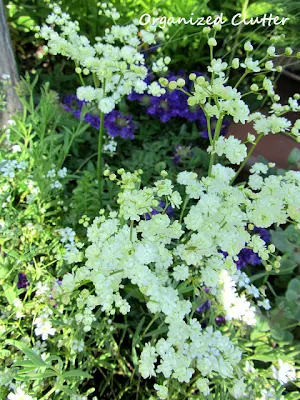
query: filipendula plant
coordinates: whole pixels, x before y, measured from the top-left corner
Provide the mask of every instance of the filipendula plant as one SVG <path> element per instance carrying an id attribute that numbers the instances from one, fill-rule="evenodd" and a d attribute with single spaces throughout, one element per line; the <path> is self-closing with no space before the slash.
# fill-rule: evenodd
<path id="1" fill-rule="evenodd" d="M 113 24 L 111 29 L 107 28 L 103 37 L 96 37 L 93 46 L 85 36 L 79 34 L 79 23 L 71 20 L 69 15 L 61 10 L 57 4 L 52 5 L 52 12 L 46 20 L 46 24 L 38 28 L 37 36 L 47 40 L 47 45 L 43 49 L 55 55 L 60 54 L 74 61 L 76 74 L 78 73 L 82 86 L 77 89 L 77 96 L 79 100 L 96 104 L 100 113 L 100 126 L 98 140 L 97 178 L 99 185 L 100 203 L 102 198 L 103 182 L 102 175 L 103 171 L 101 157 L 103 149 L 104 115 L 110 113 L 125 95 L 129 95 L 133 90 L 137 93 L 147 93 L 158 96 L 166 92 L 156 81 L 149 84 L 145 82 L 148 72 L 145 63 L 145 51 L 147 46 L 156 43 L 157 33 L 156 35 L 157 25 L 150 25 L 147 30 L 138 28 L 139 21 L 135 20 L 131 25 L 120 26 L 115 23 L 121 16 L 111 3 L 99 3 L 100 10 L 99 14 L 104 14 L 112 20 Z M 161 57 L 155 59 L 151 67 L 154 72 L 167 71 L 167 65 L 170 61 L 169 57 Z M 90 84 L 86 85 L 83 77 L 90 77 Z"/>
<path id="2" fill-rule="evenodd" d="M 285 398 L 296 398 L 293 393 L 287 394 L 285 385 L 296 380 L 295 357 L 298 353 L 292 346 L 280 347 L 270 356 L 271 345 L 267 342 L 261 351 L 268 355 L 251 354 L 251 344 L 244 339 L 263 321 L 263 314 L 272 308 L 263 287 L 255 287 L 246 274 L 237 270 L 235 262 L 242 248 L 252 249 L 263 261 L 267 270 L 278 270 L 279 259 L 274 256 L 275 246 L 266 244 L 253 227 L 267 228 L 289 222 L 299 229 L 300 221 L 299 194 L 300 172 L 290 170 L 281 175 L 267 175 L 268 169 L 274 166 L 257 163 L 251 167 L 248 181 L 234 184 L 258 142 L 267 134 L 285 133 L 299 141 L 300 119 L 293 124 L 282 115 L 289 111 L 300 111 L 297 94 L 284 105 L 280 104 L 271 80 L 265 77 L 260 88 L 257 84 L 250 86 L 251 93 L 265 94 L 271 102 L 269 116 L 258 112 L 251 114 L 242 94 L 237 89 L 246 75 L 257 72 L 266 74 L 274 69 L 271 59 L 276 57 L 276 49 L 271 45 L 262 61 L 251 58 L 253 47 L 249 41 L 245 45 L 245 60 L 232 60 L 232 68 L 242 68 L 241 78 L 234 88 L 226 85 L 225 71 L 229 66 L 220 59 L 213 59 L 213 48 L 217 44 L 215 36 L 220 27 L 216 26 L 214 30 L 205 28 L 211 53 L 210 78 L 190 76 L 194 84 L 191 94 L 185 90 L 186 82 L 182 79 L 169 82 L 161 78 L 161 84 L 172 90 L 179 88 L 187 93 L 189 106 L 199 104 L 207 117 L 208 124 L 210 164 L 208 175 L 199 179 L 196 172 L 180 171 L 175 182 L 169 179 L 167 171 L 162 171 L 162 178 L 149 187 L 141 187 L 141 170 L 131 174 L 121 169 L 114 173 L 107 169 L 103 174 L 111 181 L 116 181 L 120 188 L 116 205 L 110 204 L 110 211 L 103 209 L 90 225 L 86 220 L 88 247 L 79 250 L 74 241 L 75 232 L 61 231 L 63 241 L 66 245 L 66 258 L 75 264 L 72 272 L 65 275 L 55 290 L 54 297 L 64 304 L 76 302 L 79 309 L 74 318 L 83 331 L 92 335 L 102 312 L 109 316 L 129 315 L 135 303 L 129 300 L 130 289 L 135 288 L 135 300 L 146 304 L 148 312 L 153 315 L 150 326 L 158 319 L 160 324 L 148 341 L 143 340 L 149 327 L 140 335 L 145 315 L 138 315 L 141 320 L 134 341 L 138 340 L 142 350 L 136 363 L 140 376 L 145 379 L 156 377 L 157 381 L 154 386 L 160 399 L 183 399 L 193 395 L 210 399 L 239 398 L 263 399 L 278 398 L 285 392 Z M 232 117 L 234 121 L 244 123 L 252 121 L 256 134 L 248 136 L 246 144 L 231 136 L 226 138 L 219 136 L 224 116 Z M 201 320 L 195 312 L 205 291 L 209 300 L 209 320 Z M 214 163 L 215 154 L 225 156 L 230 163 L 238 166 L 237 171 L 230 167 Z M 212 138 L 210 122 L 212 117 L 218 118 L 215 133 Z M 226 321 L 227 329 L 218 327 L 219 315 Z M 169 217 L 167 209 L 170 204 L 176 211 L 175 217 Z M 261 368 L 250 360 L 271 362 Z M 155 215 L 151 214 L 154 208 L 159 212 Z M 165 207 L 158 206 L 163 199 Z M 260 328 L 265 333 L 270 328 Z"/>

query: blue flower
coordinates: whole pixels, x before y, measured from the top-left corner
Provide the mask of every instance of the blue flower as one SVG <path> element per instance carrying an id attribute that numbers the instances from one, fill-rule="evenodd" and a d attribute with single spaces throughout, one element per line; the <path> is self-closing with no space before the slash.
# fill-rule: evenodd
<path id="1" fill-rule="evenodd" d="M 202 313 L 207 310 L 207 311 L 209 310 L 211 305 L 211 301 L 210 300 L 206 300 L 201 306 L 196 309 L 197 312 Z"/>
<path id="2" fill-rule="evenodd" d="M 119 136 L 125 139 L 134 139 L 134 133 L 137 127 L 133 122 L 131 116 L 122 115 L 118 110 L 114 110 L 105 116 L 104 125 L 108 134 L 113 137 Z"/>
<path id="3" fill-rule="evenodd" d="M 174 215 L 174 210 L 172 206 L 170 204 L 165 211 L 165 212 L 169 217 L 173 217 Z M 164 201 L 160 201 L 160 202 L 158 205 L 159 208 L 164 210 L 166 206 L 166 204 Z M 158 210 L 153 208 L 151 212 L 151 215 L 156 215 L 161 213 L 163 211 Z M 146 220 L 150 220 L 151 218 L 150 214 L 148 212 L 145 216 Z"/>
<path id="4" fill-rule="evenodd" d="M 131 116 L 127 116 L 120 113 L 119 111 L 114 110 L 105 116 L 104 125 L 107 130 L 108 135 L 114 137 L 119 136 L 125 139 L 134 139 L 134 133 L 137 128 L 133 122 Z M 75 118 L 80 119 L 82 114 L 82 107 L 88 103 L 83 101 L 79 101 L 75 95 L 69 95 L 64 97 L 63 102 L 63 108 L 68 112 L 72 112 L 72 114 Z M 84 121 L 89 124 L 96 129 L 99 130 L 100 126 L 100 117 L 96 115 L 89 113 L 84 113 Z"/>

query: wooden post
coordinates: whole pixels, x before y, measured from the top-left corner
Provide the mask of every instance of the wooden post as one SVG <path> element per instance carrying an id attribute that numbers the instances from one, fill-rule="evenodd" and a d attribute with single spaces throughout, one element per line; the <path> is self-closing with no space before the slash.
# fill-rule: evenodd
<path id="1" fill-rule="evenodd" d="M 0 79 L 4 76 L 10 75 L 10 82 L 6 89 L 6 112 L 0 112 L 0 127 L 5 125 L 10 116 L 18 110 L 20 110 L 22 107 L 15 90 L 15 87 L 19 79 L 16 63 L 12 47 L 11 42 L 9 31 L 6 19 L 5 10 L 3 3 L 3 0 L 0 0 Z"/>

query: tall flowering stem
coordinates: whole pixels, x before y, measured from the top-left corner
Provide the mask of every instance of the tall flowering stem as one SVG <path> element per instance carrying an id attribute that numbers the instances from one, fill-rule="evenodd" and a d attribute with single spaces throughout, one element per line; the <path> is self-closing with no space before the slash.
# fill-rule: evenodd
<path id="1" fill-rule="evenodd" d="M 97 153 L 98 151 L 97 162 L 97 176 L 99 192 L 100 207 L 102 206 L 102 202 L 103 182 L 103 162 L 102 158 L 103 144 L 104 124 L 104 114 L 102 111 L 100 114 L 100 125 L 98 139 L 98 148 Z"/>
<path id="2" fill-rule="evenodd" d="M 212 146 L 214 150 L 215 144 L 215 143 L 218 139 L 220 134 L 222 125 L 223 117 L 220 115 L 219 119 L 218 119 L 216 127 L 214 136 L 212 140 L 213 140 L 213 143 Z M 212 167 L 214 163 L 214 157 L 215 153 L 213 151 L 210 156 L 210 161 L 209 165 L 208 176 L 211 176 L 212 168 Z"/>
<path id="3" fill-rule="evenodd" d="M 246 164 L 251 156 L 255 148 L 260 140 L 264 135 L 263 133 L 260 133 L 258 137 L 257 137 L 247 155 L 247 156 L 242 163 L 237 171 L 235 175 L 231 181 L 231 184 L 233 184 L 233 183 L 236 179 Z"/>

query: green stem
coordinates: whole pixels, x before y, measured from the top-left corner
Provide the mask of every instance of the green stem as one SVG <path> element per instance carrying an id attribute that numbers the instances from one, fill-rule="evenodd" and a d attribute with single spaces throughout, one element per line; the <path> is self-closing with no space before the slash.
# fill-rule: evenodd
<path id="1" fill-rule="evenodd" d="M 54 386 L 51 390 L 44 395 L 40 400 L 43 400 L 49 398 L 49 397 L 57 388 Z"/>
<path id="2" fill-rule="evenodd" d="M 135 221 L 131 220 L 130 225 L 130 240 L 132 243 L 133 230 L 133 226 L 134 222 Z"/>
<path id="3" fill-rule="evenodd" d="M 209 168 L 208 172 L 208 176 L 211 176 L 212 168 L 212 167 L 214 163 L 214 158 L 215 154 L 213 152 L 210 156 Z"/>
<path id="4" fill-rule="evenodd" d="M 100 114 L 100 126 L 98 138 L 98 149 L 97 154 L 98 152 L 97 165 L 97 176 L 99 192 L 100 208 L 102 207 L 102 201 L 103 181 L 103 171 L 102 165 L 103 161 L 102 159 L 103 143 L 104 123 L 104 114 L 102 111 Z"/>
<path id="5" fill-rule="evenodd" d="M 159 317 L 159 315 L 155 315 L 154 317 L 147 326 L 144 331 L 142 335 L 141 333 L 141 341 L 142 341 L 144 337 L 152 325 Z"/>
<path id="6" fill-rule="evenodd" d="M 214 135 L 213 140 L 212 148 L 213 148 L 212 152 L 210 156 L 210 161 L 209 165 L 208 176 L 211 176 L 212 168 L 212 167 L 214 163 L 214 159 L 215 155 L 214 151 L 215 147 L 215 143 L 218 139 L 220 135 L 222 125 L 223 117 L 224 116 L 220 115 L 216 126 Z"/>
<path id="7" fill-rule="evenodd" d="M 211 120 L 209 116 L 204 112 L 206 119 L 207 123 L 208 135 L 210 143 L 211 146 L 213 143 L 211 129 L 211 125 L 210 120 Z"/>
<path id="8" fill-rule="evenodd" d="M 240 78 L 234 87 L 235 88 L 237 88 L 241 82 L 242 82 L 249 72 L 249 71 L 246 70 L 245 72 Z"/>
<path id="9" fill-rule="evenodd" d="M 251 156 L 256 146 L 260 140 L 264 135 L 263 133 L 260 133 L 253 144 L 253 145 L 249 151 L 247 156 L 243 162 L 240 166 L 235 175 L 231 181 L 230 184 L 232 185 L 234 181 L 235 181 L 239 174 L 242 170 Z"/>
<path id="10" fill-rule="evenodd" d="M 79 172 L 87 162 L 97 155 L 99 153 L 95 153 L 93 154 L 85 160 L 75 172 L 75 174 Z"/>
<path id="11" fill-rule="evenodd" d="M 229 62 L 228 63 L 229 67 L 227 71 L 226 77 L 229 77 L 231 69 L 231 64 L 234 57 L 235 56 L 238 45 L 238 41 L 241 33 L 244 26 L 245 25 L 241 24 L 238 27 L 237 33 L 236 35 L 230 56 Z M 241 14 L 241 18 L 245 18 L 246 17 L 246 13 L 249 1 L 250 0 L 245 0 L 242 7 Z"/>
<path id="12" fill-rule="evenodd" d="M 296 322 L 296 323 L 289 325 L 284 328 L 286 330 L 294 327 L 299 326 L 300 322 Z"/>
<path id="13" fill-rule="evenodd" d="M 186 207 L 190 198 L 189 195 L 186 195 L 183 205 L 180 216 L 179 222 L 182 223 L 183 215 Z"/>

